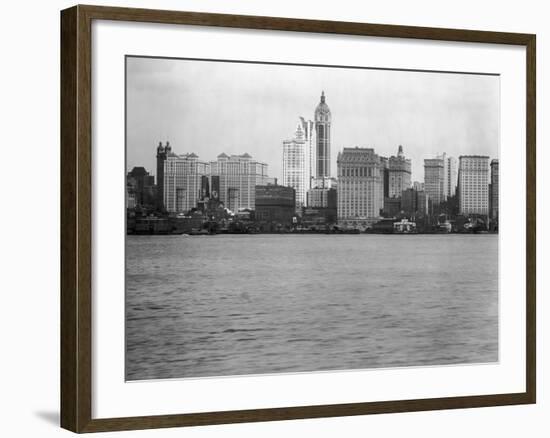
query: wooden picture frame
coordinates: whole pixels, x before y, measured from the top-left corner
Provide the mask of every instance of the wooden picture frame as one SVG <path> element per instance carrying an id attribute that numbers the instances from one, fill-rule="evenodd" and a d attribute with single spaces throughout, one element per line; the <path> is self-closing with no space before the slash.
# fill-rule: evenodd
<path id="1" fill-rule="evenodd" d="M 507 405 L 535 403 L 536 395 L 536 197 L 535 113 L 536 109 L 536 39 L 535 35 L 527 34 L 448 29 L 281 18 L 88 6 L 79 6 L 61 11 L 61 427 L 76 432 L 91 432 L 298 419 Z M 526 391 L 519 393 L 324 405 L 120 418 L 92 419 L 92 237 L 92 158 L 91 154 L 92 114 L 91 72 L 92 68 L 91 31 L 93 20 L 105 20 L 289 31 L 462 42 L 486 43 L 524 46 L 526 50 L 526 135 L 525 142 L 527 162 L 526 224 L 526 337 L 525 341 Z"/>

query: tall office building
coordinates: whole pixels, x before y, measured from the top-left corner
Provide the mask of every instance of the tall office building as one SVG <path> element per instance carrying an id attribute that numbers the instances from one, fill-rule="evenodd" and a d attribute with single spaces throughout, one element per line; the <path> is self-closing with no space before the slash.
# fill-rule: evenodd
<path id="1" fill-rule="evenodd" d="M 316 139 L 316 158 L 317 164 L 315 177 L 331 177 L 330 166 L 330 161 L 331 153 L 330 149 L 331 145 L 331 112 L 325 100 L 324 90 L 321 95 L 320 102 L 316 108 L 314 116 Z"/>
<path id="2" fill-rule="evenodd" d="M 308 154 L 305 133 L 301 121 L 297 126 L 293 139 L 283 141 L 283 155 L 282 166 L 283 180 L 282 185 L 285 186 L 295 188 L 295 194 L 296 208 L 299 209 L 306 205 L 306 195 L 309 184 L 308 169 Z"/>
<path id="3" fill-rule="evenodd" d="M 445 177 L 446 161 L 444 156 L 440 156 L 438 157 L 424 160 L 424 189 L 432 204 L 434 206 L 438 205 L 446 200 L 445 185 L 446 178 Z"/>
<path id="4" fill-rule="evenodd" d="M 156 202 L 156 209 L 159 211 L 165 211 L 164 196 L 164 163 L 166 160 L 168 154 L 171 154 L 171 147 L 168 141 L 165 146 L 160 141 L 157 147 L 156 161 L 157 173 L 156 175 L 157 179 Z"/>
<path id="5" fill-rule="evenodd" d="M 219 200 L 223 202 L 225 207 L 234 212 L 240 209 L 255 209 L 255 189 L 256 185 L 265 185 L 268 178 L 267 171 L 267 164 L 255 160 L 247 153 L 240 155 L 229 155 L 222 153 L 217 157 L 217 161 L 210 161 L 210 174 L 219 178 Z"/>
<path id="6" fill-rule="evenodd" d="M 458 172 L 457 159 L 453 157 L 446 157 L 446 166 L 445 173 L 446 171 L 445 188 L 445 193 L 447 198 L 455 196 L 456 192 L 456 188 L 458 183 Z"/>
<path id="7" fill-rule="evenodd" d="M 380 191 L 379 198 L 380 196 L 380 205 L 384 208 L 385 199 L 389 199 L 389 159 L 383 156 L 379 156 L 380 166 L 380 170 L 379 168 L 381 178 Z"/>
<path id="8" fill-rule="evenodd" d="M 490 219 L 494 220 L 498 220 L 499 214 L 499 159 L 493 159 L 490 164 L 491 172 L 491 181 L 490 188 L 491 186 L 490 195 Z"/>
<path id="9" fill-rule="evenodd" d="M 469 215 L 473 214 L 480 215 L 488 215 L 489 199 L 489 192 L 488 188 L 489 182 L 489 156 L 468 155 L 459 157 L 459 173 L 458 177 L 459 199 L 459 213 L 463 215 Z"/>
<path id="10" fill-rule="evenodd" d="M 389 191 L 388 196 L 391 198 L 401 197 L 403 191 L 407 190 L 411 185 L 411 160 L 404 157 L 403 147 L 399 144 L 397 156 L 391 156 L 389 159 L 388 173 L 389 183 Z"/>
<path id="11" fill-rule="evenodd" d="M 157 149 L 157 181 L 158 185 L 157 192 L 158 205 L 162 205 L 161 209 L 174 213 L 185 213 L 197 206 L 197 201 L 201 198 L 202 177 L 209 174 L 209 164 L 199 160 L 199 157 L 193 153 L 178 155 L 172 152 L 171 147 L 168 142 L 164 148 L 160 143 Z"/>
<path id="12" fill-rule="evenodd" d="M 306 147 L 306 156 L 307 160 L 306 169 L 307 185 L 307 189 L 313 188 L 313 179 L 316 175 L 315 168 L 316 165 L 315 160 L 315 145 L 314 141 L 315 135 L 315 123 L 311 120 L 307 120 L 300 116 L 300 121 L 304 132 L 304 136 Z"/>
<path id="13" fill-rule="evenodd" d="M 383 193 L 381 186 L 383 182 L 380 170 L 382 165 L 379 158 L 372 148 L 345 148 L 338 155 L 337 165 L 338 169 L 337 200 L 338 220 L 350 222 L 357 220 L 373 221 L 378 219 L 380 211 L 383 205 L 381 197 Z"/>

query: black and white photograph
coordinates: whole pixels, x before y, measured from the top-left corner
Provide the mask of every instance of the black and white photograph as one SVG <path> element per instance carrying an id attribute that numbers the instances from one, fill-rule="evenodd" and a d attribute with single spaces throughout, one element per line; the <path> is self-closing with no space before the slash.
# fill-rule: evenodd
<path id="1" fill-rule="evenodd" d="M 125 121 L 126 125 L 125 362 L 126 381 L 254 375 L 496 363 L 499 359 L 499 202 L 500 75 L 479 72 L 418 71 L 334 65 L 285 64 L 231 60 L 126 56 Z"/>

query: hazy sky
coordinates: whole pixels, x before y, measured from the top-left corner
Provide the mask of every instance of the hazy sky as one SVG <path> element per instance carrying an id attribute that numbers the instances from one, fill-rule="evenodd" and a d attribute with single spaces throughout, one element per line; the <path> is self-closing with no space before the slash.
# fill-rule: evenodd
<path id="1" fill-rule="evenodd" d="M 267 163 L 269 176 L 281 178 L 282 141 L 293 137 L 299 115 L 311 120 L 323 89 L 332 114 L 331 165 L 332 176 L 336 176 L 336 156 L 343 147 L 371 147 L 381 156 L 395 155 L 399 144 L 403 145 L 406 157 L 412 159 L 413 180 L 424 181 L 423 160 L 443 152 L 456 157 L 467 154 L 480 154 L 498 157 L 499 139 L 499 77 L 482 75 L 277 65 L 147 58 L 127 58 L 127 168 L 143 166 L 154 175 L 157 142 L 169 140 L 175 153 L 195 152 L 204 161 L 214 160 L 219 153 L 240 154 L 247 152 L 256 159 Z"/>

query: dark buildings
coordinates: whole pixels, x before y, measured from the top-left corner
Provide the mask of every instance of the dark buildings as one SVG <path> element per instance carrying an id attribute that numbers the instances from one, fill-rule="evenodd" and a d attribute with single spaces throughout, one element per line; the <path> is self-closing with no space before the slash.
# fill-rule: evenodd
<path id="1" fill-rule="evenodd" d="M 262 228 L 267 231 L 281 227 L 288 228 L 294 223 L 295 211 L 295 191 L 293 188 L 279 185 L 257 185 L 255 192 L 255 215 L 256 221 L 262 224 Z"/>
<path id="2" fill-rule="evenodd" d="M 171 152 L 171 147 L 168 141 L 164 147 L 160 141 L 157 150 L 157 174 L 156 172 L 157 180 L 156 203 L 156 209 L 159 211 L 165 211 L 164 202 L 164 163 L 167 157 Z"/>
<path id="3" fill-rule="evenodd" d="M 149 174 L 144 167 L 134 167 L 127 175 L 127 191 L 129 195 L 133 195 L 135 207 L 149 207 L 153 208 L 155 204 L 155 190 L 156 190 L 154 177 Z"/>
<path id="4" fill-rule="evenodd" d="M 401 202 L 401 210 L 406 217 L 413 218 L 417 216 L 425 216 L 428 212 L 428 199 L 425 192 L 414 188 L 410 188 L 402 191 Z"/>
<path id="5" fill-rule="evenodd" d="M 489 202 L 490 208 L 489 217 L 491 221 L 498 222 L 499 210 L 499 159 L 493 159 L 490 164 L 491 173 L 490 180 L 490 185 Z"/>

